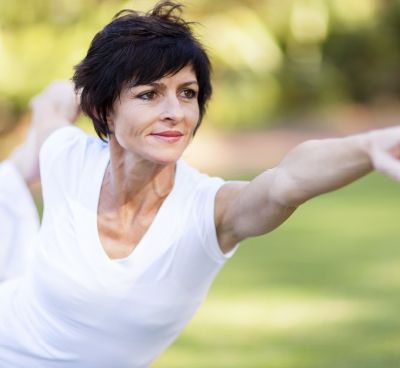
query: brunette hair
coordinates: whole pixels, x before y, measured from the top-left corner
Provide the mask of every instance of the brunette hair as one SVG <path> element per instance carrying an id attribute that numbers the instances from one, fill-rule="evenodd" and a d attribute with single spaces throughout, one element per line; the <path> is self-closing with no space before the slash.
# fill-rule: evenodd
<path id="1" fill-rule="evenodd" d="M 96 34 L 92 41 L 86 56 L 75 68 L 73 79 L 77 91 L 81 93 L 81 110 L 92 119 L 96 131 L 101 140 L 106 140 L 110 132 L 107 122 L 107 117 L 112 110 L 114 103 L 119 96 L 123 88 L 128 85 L 133 86 L 151 83 L 165 76 L 174 74 L 189 65 L 193 67 L 199 86 L 198 101 L 200 113 L 197 129 L 204 115 L 207 102 L 211 96 L 212 90 L 210 78 L 211 68 L 210 61 L 204 48 L 193 34 L 191 27 L 192 23 L 186 21 L 181 17 L 183 5 L 170 1 L 164 1 L 157 4 L 153 9 L 146 13 L 142 13 L 131 10 L 123 10 L 117 13 L 109 24 Z"/>

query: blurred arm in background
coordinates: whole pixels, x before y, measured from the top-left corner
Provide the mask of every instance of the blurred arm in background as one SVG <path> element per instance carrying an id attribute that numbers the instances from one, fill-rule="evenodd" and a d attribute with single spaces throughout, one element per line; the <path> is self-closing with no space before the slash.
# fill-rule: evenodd
<path id="1" fill-rule="evenodd" d="M 25 141 L 14 150 L 9 157 L 8 160 L 12 162 L 19 172 L 27 185 L 29 185 L 39 180 L 39 153 L 41 145 L 52 132 L 61 127 L 70 125 L 76 121 L 79 113 L 79 100 L 75 92 L 73 83 L 69 81 L 55 81 L 49 85 L 46 89 L 32 99 L 30 105 L 32 112 L 32 121 Z"/>

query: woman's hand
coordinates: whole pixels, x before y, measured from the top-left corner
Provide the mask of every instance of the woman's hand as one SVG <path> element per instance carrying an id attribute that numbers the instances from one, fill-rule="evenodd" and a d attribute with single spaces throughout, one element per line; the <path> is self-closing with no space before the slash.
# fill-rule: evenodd
<path id="1" fill-rule="evenodd" d="M 79 97 L 75 92 L 73 83 L 71 81 L 64 80 L 60 81 L 54 81 L 39 94 L 33 97 L 30 102 L 30 106 L 33 112 L 45 108 L 50 109 L 61 118 L 62 118 L 71 123 L 75 122 L 79 113 Z"/>
<path id="2" fill-rule="evenodd" d="M 367 138 L 369 142 L 367 146 L 367 151 L 370 157 L 373 167 L 384 174 L 400 182 L 400 127 L 393 127 L 369 132 Z"/>

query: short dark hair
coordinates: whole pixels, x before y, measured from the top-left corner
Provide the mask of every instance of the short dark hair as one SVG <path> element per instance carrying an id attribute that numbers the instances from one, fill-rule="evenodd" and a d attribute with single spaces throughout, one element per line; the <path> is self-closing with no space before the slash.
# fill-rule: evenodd
<path id="1" fill-rule="evenodd" d="M 119 96 L 123 88 L 128 85 L 132 86 L 151 83 L 165 76 L 175 74 L 186 66 L 191 65 L 196 75 L 199 86 L 198 100 L 200 115 L 197 129 L 204 115 L 207 102 L 211 96 L 212 90 L 210 78 L 211 68 L 210 61 L 204 48 L 194 35 L 191 29 L 192 24 L 182 19 L 182 5 L 171 1 L 164 1 L 157 4 L 153 9 L 146 13 L 141 13 L 131 10 L 122 10 L 115 15 L 112 21 L 96 34 L 90 45 L 87 55 L 75 68 L 73 79 L 77 91 L 81 93 L 81 110 L 92 119 L 96 132 L 101 139 L 105 141 L 110 133 L 106 118 L 112 110 L 114 103 Z"/>

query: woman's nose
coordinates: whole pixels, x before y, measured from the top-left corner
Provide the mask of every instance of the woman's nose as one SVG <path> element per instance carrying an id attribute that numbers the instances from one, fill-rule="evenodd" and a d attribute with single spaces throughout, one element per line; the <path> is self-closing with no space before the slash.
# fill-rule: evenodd
<path id="1" fill-rule="evenodd" d="M 176 95 L 172 95 L 174 96 L 167 96 L 166 95 L 165 100 L 163 105 L 162 120 L 170 120 L 174 122 L 178 122 L 182 120 L 184 116 L 184 112 L 181 103 Z"/>

